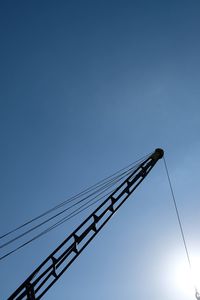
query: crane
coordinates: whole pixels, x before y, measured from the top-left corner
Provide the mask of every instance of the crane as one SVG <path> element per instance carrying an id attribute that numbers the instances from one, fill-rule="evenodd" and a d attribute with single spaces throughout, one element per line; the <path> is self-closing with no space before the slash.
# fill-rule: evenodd
<path id="1" fill-rule="evenodd" d="M 53 251 L 11 295 L 7 300 L 40 300 L 46 293 L 63 274 L 77 258 L 81 253 L 100 231 L 120 207 L 140 184 L 156 164 L 158 160 L 162 158 L 165 152 L 161 148 L 157 148 L 154 152 L 147 157 L 119 186 L 85 219 L 57 248 Z"/>

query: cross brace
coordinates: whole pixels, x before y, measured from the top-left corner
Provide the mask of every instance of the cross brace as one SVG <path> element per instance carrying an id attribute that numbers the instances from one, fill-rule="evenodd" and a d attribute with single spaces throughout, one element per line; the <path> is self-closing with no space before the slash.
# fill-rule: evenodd
<path id="1" fill-rule="evenodd" d="M 154 153 L 149 156 L 145 161 L 140 164 L 136 170 L 123 181 L 97 208 L 50 254 L 17 289 L 7 300 L 40 300 L 50 288 L 61 276 L 69 267 L 85 248 L 93 239 L 131 194 L 144 179 L 164 153 L 162 149 L 156 149 Z"/>

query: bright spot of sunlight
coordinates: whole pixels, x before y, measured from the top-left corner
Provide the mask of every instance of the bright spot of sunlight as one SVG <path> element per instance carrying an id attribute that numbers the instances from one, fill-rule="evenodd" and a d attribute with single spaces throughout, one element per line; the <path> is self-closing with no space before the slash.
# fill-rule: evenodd
<path id="1" fill-rule="evenodd" d="M 174 257 L 174 255 L 173 254 L 173 258 L 168 265 L 167 278 L 168 283 L 170 280 L 170 285 L 174 287 L 172 288 L 178 292 L 178 293 L 184 297 L 188 297 L 189 300 L 194 294 L 195 292 L 195 286 L 200 292 L 200 257 L 199 255 L 193 256 L 190 257 L 191 262 L 191 266 L 192 268 L 190 269 L 186 256 L 184 255 Z"/>

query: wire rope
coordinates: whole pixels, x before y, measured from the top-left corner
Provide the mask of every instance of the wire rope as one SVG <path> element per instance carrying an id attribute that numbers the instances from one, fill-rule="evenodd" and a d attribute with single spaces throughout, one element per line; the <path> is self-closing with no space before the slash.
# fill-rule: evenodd
<path id="1" fill-rule="evenodd" d="M 172 197 L 175 210 L 179 226 L 182 239 L 186 255 L 189 267 L 191 274 L 191 278 L 192 278 L 195 291 L 195 295 L 197 299 L 200 299 L 200 298 L 198 298 L 200 295 L 198 292 L 196 285 L 193 279 L 192 272 L 192 268 L 190 256 L 184 232 L 182 222 L 181 220 L 179 211 L 177 203 L 174 192 L 172 185 L 170 176 L 165 157 L 163 157 L 165 168 L 170 189 Z"/>
<path id="2" fill-rule="evenodd" d="M 82 205 L 83 209 L 79 208 L 73 212 L 71 213 L 67 216 L 63 218 L 59 221 L 57 222 L 53 225 L 40 233 L 24 243 L 20 245 L 14 249 L 8 252 L 2 256 L 0 257 L 0 261 L 4 259 L 17 251 L 21 249 L 32 242 L 36 240 L 45 234 L 46 234 L 67 221 L 71 219 L 82 212 L 98 202 L 105 197 L 105 196 L 110 194 L 110 191 L 109 193 L 108 193 L 105 195 L 104 195 L 98 199 L 86 206 Z M 112 192 L 115 190 L 114 188 L 111 192 Z M 88 202 L 89 204 L 89 201 Z"/>
<path id="3" fill-rule="evenodd" d="M 147 155 L 123 168 L 109 176 L 86 189 L 74 196 L 69 198 L 64 201 L 36 217 L 32 219 L 12 230 L 1 236 L 0 235 L 0 239 L 4 238 L 13 233 L 32 223 L 62 207 L 80 198 L 80 200 L 61 211 L 57 213 L 45 220 L 27 230 L 1 245 L 0 248 L 3 248 L 14 242 L 49 222 L 65 213 L 79 204 L 80 206 L 60 219 L 50 226 L 27 241 L 16 247 L 12 250 L 0 256 L 0 261 L 34 241 L 43 235 L 56 228 L 67 221 L 79 214 L 93 205 L 115 190 L 115 187 L 111 192 L 110 190 L 106 195 L 105 192 L 110 189 L 114 186 L 125 177 L 134 172 L 137 168 L 151 153 Z M 82 204 L 85 200 L 86 202 Z"/>
<path id="4" fill-rule="evenodd" d="M 2 239 L 11 234 L 19 230 L 37 220 L 41 218 L 67 204 L 86 194 L 93 190 L 97 187 L 103 185 L 106 181 L 107 180 L 111 178 L 115 175 L 121 172 L 126 169 L 136 165 L 136 163 L 138 164 L 143 160 L 148 157 L 151 153 L 146 155 L 132 163 L 123 168 L 109 176 L 104 179 L 101 180 L 95 184 L 90 187 L 87 188 L 81 192 L 69 198 L 57 205 L 43 213 L 15 228 L 4 234 L 0 236 L 0 239 Z"/>
<path id="5" fill-rule="evenodd" d="M 26 235 L 34 230 L 38 229 L 40 227 L 50 221 L 54 219 L 67 211 L 79 204 L 88 199 L 90 197 L 85 197 L 76 203 L 70 206 L 58 213 L 44 221 L 33 227 L 21 234 L 16 237 L 15 237 L 7 242 L 3 243 L 5 244 L 0 245 L 0 249 L 4 248 L 5 247 L 10 244 Z M 107 190 L 125 177 L 133 171 L 131 170 L 130 170 L 127 172 L 123 172 L 123 175 L 111 182 L 110 182 L 106 185 L 105 186 L 103 190 L 99 189 L 97 192 L 99 192 L 95 197 L 90 200 L 88 201 L 90 201 L 102 194 Z M 96 194 L 96 192 L 94 193 L 90 194 L 90 196 L 92 196 Z M 84 205 L 88 203 L 87 201 Z M 125 176 L 124 174 L 125 173 Z"/>

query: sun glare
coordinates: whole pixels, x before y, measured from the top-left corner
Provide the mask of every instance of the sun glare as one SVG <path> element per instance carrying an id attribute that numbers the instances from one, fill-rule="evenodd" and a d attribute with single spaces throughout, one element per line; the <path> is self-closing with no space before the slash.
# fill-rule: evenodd
<path id="1" fill-rule="evenodd" d="M 189 259 L 191 259 L 191 270 L 190 268 L 187 260 L 185 256 L 180 256 L 175 259 L 174 259 L 172 264 L 170 264 L 170 269 L 168 273 L 168 277 L 170 276 L 170 279 L 168 278 L 175 289 L 181 294 L 185 297 L 188 297 L 188 299 L 191 299 L 191 296 L 195 294 L 195 289 L 196 287 L 199 292 L 200 290 L 200 256 L 193 256 Z"/>

